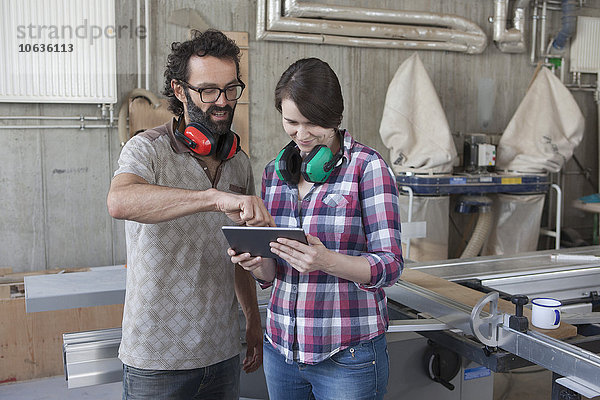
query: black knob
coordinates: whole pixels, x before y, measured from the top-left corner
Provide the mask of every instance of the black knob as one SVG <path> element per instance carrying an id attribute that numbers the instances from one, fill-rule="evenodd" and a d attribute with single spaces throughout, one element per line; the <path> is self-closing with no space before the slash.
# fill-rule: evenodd
<path id="1" fill-rule="evenodd" d="M 511 302 L 516 305 L 516 309 L 515 314 L 518 318 L 519 317 L 523 316 L 523 306 L 527 304 L 529 300 L 527 296 L 523 295 L 513 295 L 511 298 Z"/>
<path id="2" fill-rule="evenodd" d="M 523 332 L 527 331 L 528 327 L 528 321 L 527 317 L 523 316 L 523 306 L 527 304 L 529 300 L 527 296 L 523 295 L 515 295 L 511 297 L 511 302 L 516 305 L 515 315 L 509 317 L 509 327 L 518 331 Z"/>

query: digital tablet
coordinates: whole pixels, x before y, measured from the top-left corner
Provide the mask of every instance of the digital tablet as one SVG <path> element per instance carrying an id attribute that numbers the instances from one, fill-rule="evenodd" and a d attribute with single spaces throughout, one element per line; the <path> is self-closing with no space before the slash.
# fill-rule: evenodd
<path id="1" fill-rule="evenodd" d="M 253 256 L 260 256 L 268 258 L 273 258 L 277 256 L 270 251 L 269 243 L 274 242 L 279 238 L 287 238 L 299 241 L 306 244 L 308 243 L 303 228 L 264 227 L 230 226 L 223 226 L 222 231 L 229 243 L 230 247 L 238 253 L 249 253 Z"/>

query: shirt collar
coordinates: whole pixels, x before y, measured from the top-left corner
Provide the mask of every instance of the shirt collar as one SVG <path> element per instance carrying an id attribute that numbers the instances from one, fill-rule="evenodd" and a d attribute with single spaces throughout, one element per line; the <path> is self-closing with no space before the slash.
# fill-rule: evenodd
<path id="1" fill-rule="evenodd" d="M 343 129 L 345 130 L 341 130 L 341 131 L 343 135 L 343 156 L 349 163 L 351 159 L 351 150 L 354 144 L 354 140 L 347 130 Z"/>
<path id="2" fill-rule="evenodd" d="M 175 137 L 174 132 L 176 128 L 177 122 L 177 118 L 173 117 L 171 124 L 167 124 L 167 129 L 170 142 L 172 148 L 176 154 L 188 153 L 192 153 L 191 149 L 190 149 L 183 143 Z"/>

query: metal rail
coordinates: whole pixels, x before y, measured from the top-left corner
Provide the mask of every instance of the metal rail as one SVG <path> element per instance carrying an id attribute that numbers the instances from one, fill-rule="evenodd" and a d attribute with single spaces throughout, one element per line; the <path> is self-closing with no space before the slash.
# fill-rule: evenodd
<path id="1" fill-rule="evenodd" d="M 532 331 L 520 332 L 509 328 L 508 323 L 509 315 L 497 312 L 498 293 L 494 292 L 484 296 L 476 306 L 472 308 L 426 289 L 405 281 L 401 281 L 393 287 L 386 289 L 387 296 L 392 300 L 419 311 L 424 312 L 452 327 L 459 329 L 469 335 L 473 335 L 484 344 L 502 349 L 563 376 L 560 384 L 586 396 L 593 392 L 596 396 L 600 395 L 600 356 L 570 344 L 559 341 L 541 333 Z M 482 311 L 489 304 L 490 314 Z"/>
<path id="2" fill-rule="evenodd" d="M 63 358 L 65 374 L 69 389 L 107 383 L 116 382 L 122 379 L 122 364 L 118 357 L 118 350 L 121 339 L 121 328 L 63 334 Z"/>

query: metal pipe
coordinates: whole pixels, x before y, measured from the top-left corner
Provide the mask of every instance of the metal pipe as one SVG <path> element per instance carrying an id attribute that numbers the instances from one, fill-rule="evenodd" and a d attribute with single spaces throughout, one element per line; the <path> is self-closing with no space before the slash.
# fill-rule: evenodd
<path id="1" fill-rule="evenodd" d="M 429 12 L 407 11 L 402 11 L 378 9 L 370 9 L 345 6 L 340 6 L 299 2 L 296 0 L 284 0 L 284 14 L 286 17 L 309 18 L 322 18 L 325 14 L 329 20 L 337 20 L 405 24 L 427 26 L 444 27 L 462 31 L 480 34 L 482 30 L 477 24 L 462 17 L 454 15 L 433 13 Z"/>
<path id="2" fill-rule="evenodd" d="M 412 222 L 413 203 L 414 197 L 414 192 L 411 187 L 407 186 L 402 186 L 401 189 L 408 192 L 409 194 L 409 203 L 407 221 L 408 223 Z M 410 260 L 410 237 L 408 237 L 406 243 L 406 258 Z"/>
<path id="3" fill-rule="evenodd" d="M 89 129 L 105 129 L 114 128 L 114 126 L 106 124 L 104 125 L 87 125 L 84 124 L 80 125 L 0 125 L 0 129 L 6 130 L 23 129 L 78 129 L 82 130 Z"/>
<path id="4" fill-rule="evenodd" d="M 378 23 L 365 24 L 357 22 L 331 22 L 315 19 L 307 19 L 288 18 L 284 19 L 280 19 L 272 23 L 271 29 L 279 31 L 290 31 L 302 33 L 318 33 L 338 36 L 345 35 L 354 38 L 395 39 L 418 41 L 441 42 L 453 43 L 468 48 L 470 42 L 477 39 L 475 35 L 464 32 L 458 32 L 447 29 L 437 28 L 429 28 L 409 26 L 391 26 L 388 24 L 376 24 Z"/>
<path id="5" fill-rule="evenodd" d="M 467 46 L 442 42 L 411 41 L 395 40 L 341 37 L 333 35 L 311 34 L 304 34 L 280 32 L 267 32 L 263 38 L 265 40 L 290 42 L 288 41 L 318 44 L 325 44 L 345 46 L 358 47 L 388 48 L 417 50 L 442 50 L 468 53 Z"/>
<path id="6" fill-rule="evenodd" d="M 63 116 L 65 117 L 57 116 L 0 116 L 0 120 L 80 120 L 78 121 L 85 120 L 96 121 L 101 120 L 105 120 L 108 118 L 100 117 L 78 116 Z"/>
<path id="7" fill-rule="evenodd" d="M 533 8 L 532 22 L 531 33 L 530 56 L 530 62 L 533 66 L 535 63 L 536 48 L 537 34 L 538 9 L 538 0 L 535 1 Z"/>
<path id="8" fill-rule="evenodd" d="M 330 44 L 350 46 L 439 50 L 445 50 L 471 53 L 482 53 L 487 44 L 486 36 L 480 28 L 478 32 L 469 32 L 437 27 L 413 26 L 390 26 L 390 24 L 368 23 L 349 21 L 337 21 L 330 18 L 328 5 L 310 5 L 311 13 L 323 19 L 281 17 L 282 0 L 257 0 L 257 39 L 284 41 L 293 41 L 320 44 Z M 410 21 L 414 24 L 422 23 L 424 15 L 443 19 L 442 14 L 376 10 L 385 14 L 387 18 L 403 18 L 403 22 Z M 347 14 L 356 16 L 371 10 L 348 7 L 336 7 Z M 289 6 L 304 6 L 303 4 L 283 2 L 289 13 L 294 10 Z M 359 20 L 373 19 L 372 17 L 363 15 Z M 455 25 L 467 24 L 456 19 Z M 453 19 L 447 15 L 445 18 Z"/>
<path id="9" fill-rule="evenodd" d="M 109 106 L 109 124 L 112 126 L 115 120 L 114 113 L 114 106 L 115 105 L 111 104 Z"/>
<path id="10" fill-rule="evenodd" d="M 556 209 L 555 226 L 555 230 L 545 229 L 540 229 L 540 234 L 550 237 L 555 238 L 555 248 L 556 250 L 560 249 L 560 233 L 562 218 L 562 191 L 559 185 L 552 183 L 551 188 L 555 190 L 557 195 L 556 198 Z M 565 184 L 565 175 L 563 171 L 559 171 L 557 180 L 564 186 Z M 552 198 L 549 197 L 549 209 L 551 206 Z"/>
<path id="11" fill-rule="evenodd" d="M 547 7 L 547 1 L 543 0 L 541 20 L 540 33 L 540 56 L 543 56 L 545 54 L 546 48 L 545 42 L 546 38 L 546 29 Z"/>
<path id="12" fill-rule="evenodd" d="M 257 3 L 256 26 L 256 40 L 265 40 L 267 35 L 266 29 L 267 13 L 265 7 L 265 0 L 258 0 Z"/>
<path id="13" fill-rule="evenodd" d="M 507 28 L 508 0 L 494 0 L 493 35 L 493 39 L 496 45 L 502 52 L 513 53 L 521 53 L 526 51 L 524 38 L 525 32 L 524 26 L 525 22 L 525 10 L 529 3 L 529 0 L 519 0 L 513 9 L 512 28 L 508 29 Z"/>
<path id="14" fill-rule="evenodd" d="M 597 75 L 596 89 L 594 93 L 594 97 L 596 102 L 598 106 L 597 111 L 598 133 L 598 150 L 599 160 L 600 158 L 600 70 Z M 600 165 L 599 168 L 599 186 L 598 186 L 600 189 Z"/>
<path id="15" fill-rule="evenodd" d="M 139 33 L 136 37 L 137 64 L 137 86 L 139 89 L 142 85 L 141 66 L 141 39 Z M 137 27 L 140 27 L 141 18 L 140 14 L 141 10 L 140 0 L 136 0 L 136 19 Z"/>
<path id="16" fill-rule="evenodd" d="M 561 9 L 558 5 L 558 7 L 548 6 L 545 8 L 549 11 L 561 11 Z M 539 7 L 542 8 L 542 6 Z"/>
<path id="17" fill-rule="evenodd" d="M 556 192 L 557 197 L 556 220 L 556 232 L 555 249 L 560 249 L 561 232 L 562 210 L 562 191 L 560 187 L 555 184 L 550 185 Z"/>
<path id="18" fill-rule="evenodd" d="M 145 0 L 144 10 L 145 24 L 145 30 L 146 34 L 144 42 L 145 50 L 145 89 L 150 91 L 150 27 L 150 9 L 149 0 Z"/>

